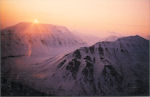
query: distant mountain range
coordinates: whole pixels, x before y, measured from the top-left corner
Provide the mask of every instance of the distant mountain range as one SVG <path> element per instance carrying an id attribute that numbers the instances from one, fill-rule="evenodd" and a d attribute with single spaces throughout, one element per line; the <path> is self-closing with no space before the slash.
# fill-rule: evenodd
<path id="1" fill-rule="evenodd" d="M 116 39 L 116 36 L 114 41 L 108 41 L 98 42 L 93 45 L 88 47 L 86 43 L 82 40 L 72 34 L 67 28 L 63 27 L 45 24 L 41 24 L 40 26 L 29 24 L 31 23 L 21 23 L 14 26 L 5 29 L 1 31 L 2 39 L 2 73 L 3 77 L 8 79 L 12 81 L 27 85 L 32 88 L 41 93 L 51 94 L 64 96 L 67 95 L 71 95 L 75 96 L 79 95 L 86 96 L 102 96 L 131 95 L 149 95 L 149 41 L 137 35 L 135 36 L 124 37 Z M 59 53 L 55 54 L 52 56 L 42 57 L 32 56 L 33 55 L 44 56 L 41 54 L 49 53 L 49 55 L 59 51 L 56 50 L 60 50 Z M 26 56 L 26 52 L 30 53 L 29 52 L 29 48 L 33 50 L 31 56 Z M 24 56 L 18 56 L 23 54 Z M 71 50 L 67 49 L 71 48 Z"/>

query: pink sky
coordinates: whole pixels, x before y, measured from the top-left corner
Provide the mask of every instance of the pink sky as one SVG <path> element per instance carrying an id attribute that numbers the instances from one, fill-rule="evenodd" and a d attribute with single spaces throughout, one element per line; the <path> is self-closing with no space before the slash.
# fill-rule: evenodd
<path id="1" fill-rule="evenodd" d="M 46 23 L 51 24 L 62 25 L 68 27 L 69 29 L 88 34 L 91 34 L 99 36 L 105 36 L 110 34 L 106 32 L 117 32 L 118 34 L 125 35 L 133 35 L 137 34 L 145 37 L 149 35 L 150 33 L 150 0 L 0 0 L 0 15 L 1 27 L 4 28 L 8 26 L 16 24 L 23 21 L 32 22 L 35 18 L 39 20 L 40 23 Z"/>

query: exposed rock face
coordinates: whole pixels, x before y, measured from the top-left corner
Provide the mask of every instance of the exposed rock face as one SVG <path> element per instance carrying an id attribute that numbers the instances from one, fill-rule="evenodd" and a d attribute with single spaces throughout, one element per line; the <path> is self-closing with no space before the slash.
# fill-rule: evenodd
<path id="1" fill-rule="evenodd" d="M 63 58 L 65 61 L 62 61 L 63 65 L 56 71 L 54 76 L 50 79 L 58 79 L 56 87 L 61 87 L 62 90 L 63 88 L 63 92 L 55 91 L 59 94 L 57 95 L 148 95 L 148 91 L 149 89 L 147 85 L 148 85 L 149 81 L 149 69 L 148 71 L 149 63 L 149 54 L 148 56 L 149 51 L 148 49 L 149 47 L 148 40 L 145 40 L 145 39 L 138 36 L 130 36 L 132 37 L 127 37 L 121 38 L 113 42 L 103 42 L 97 43 L 94 45 L 90 47 L 84 47 L 77 50 L 69 54 Z"/>

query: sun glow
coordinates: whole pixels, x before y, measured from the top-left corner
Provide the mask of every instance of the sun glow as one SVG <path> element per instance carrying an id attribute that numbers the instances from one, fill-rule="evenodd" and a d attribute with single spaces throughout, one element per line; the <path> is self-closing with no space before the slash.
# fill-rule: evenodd
<path id="1" fill-rule="evenodd" d="M 35 18 L 33 23 L 35 24 L 38 24 L 40 22 L 36 19 Z"/>

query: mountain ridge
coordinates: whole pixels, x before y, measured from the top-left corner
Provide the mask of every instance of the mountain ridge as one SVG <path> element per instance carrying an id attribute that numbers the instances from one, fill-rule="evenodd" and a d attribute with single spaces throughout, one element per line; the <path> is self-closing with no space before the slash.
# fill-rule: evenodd
<path id="1" fill-rule="evenodd" d="M 59 88 L 55 88 L 58 95 L 112 95 L 129 95 L 134 94 L 134 93 L 138 95 L 143 93 L 144 92 L 139 92 L 139 89 L 143 89 L 147 96 L 148 94 L 147 87 L 143 88 L 148 82 L 148 70 L 148 40 L 145 39 L 138 36 L 132 36 L 130 37 L 121 38 L 121 41 L 127 41 L 129 38 L 129 42 L 122 44 L 119 39 L 114 42 L 104 42 L 97 43 L 94 45 L 90 47 L 85 47 L 78 49 L 71 53 L 66 55 L 63 59 L 58 66 L 58 69 L 52 78 L 51 78 L 54 85 L 53 87 L 57 87 Z M 132 43 L 130 39 L 137 40 L 141 41 L 141 45 L 139 42 L 137 45 L 137 41 L 133 42 Z M 64 93 L 58 92 L 60 87 L 62 88 L 60 89 L 64 89 Z M 111 43 L 115 43 L 113 45 L 112 47 Z M 132 75 L 132 73 L 134 73 L 137 75 Z M 53 80 L 57 82 L 54 84 Z M 137 80 L 141 82 L 140 84 L 137 81 Z M 141 71 L 141 74 L 137 73 Z M 73 83 L 69 85 L 68 84 L 68 83 Z M 136 87 L 135 89 L 131 87 Z M 125 46 L 129 46 L 128 48 Z M 143 66 L 141 65 L 139 64 L 143 64 Z M 142 86 L 138 86 L 141 84 Z M 144 73 L 144 78 L 143 76 Z M 58 81 L 60 80 L 61 82 Z"/>
<path id="2" fill-rule="evenodd" d="M 70 36 L 70 31 L 68 32 L 63 28 L 57 29 L 57 27 L 50 29 L 42 30 L 37 33 L 35 32 L 40 29 L 30 29 L 27 31 L 22 31 L 22 26 L 25 30 L 26 26 L 25 27 L 19 24 L 19 28 L 11 27 L 18 30 L 13 32 L 13 29 L 6 29 L 1 32 L 2 38 L 2 75 L 8 75 L 7 77 L 11 79 L 26 85 L 42 93 L 45 93 L 57 95 L 74 95 L 91 96 L 95 95 L 106 96 L 112 96 L 120 95 L 124 96 L 129 95 L 149 95 L 149 86 L 148 88 L 149 80 L 149 41 L 137 35 L 133 36 L 124 37 L 120 38 L 115 41 L 106 41 L 98 42 L 91 46 L 85 46 L 81 43 L 75 42 L 72 46 L 72 42 L 68 41 L 69 42 L 68 47 L 66 45 L 54 46 L 53 50 L 49 50 L 49 46 L 45 46 L 45 41 L 50 42 L 46 40 L 42 42 L 41 39 L 43 30 L 45 34 L 46 33 L 51 31 L 56 34 L 54 35 L 50 33 L 50 37 L 56 38 L 55 36 L 60 39 L 66 39 L 66 37 Z M 43 57 L 43 51 L 51 55 L 57 51 L 60 50 L 59 53 L 55 54 L 52 56 Z M 60 33 L 67 33 L 65 35 L 59 36 L 59 32 Z M 43 39 L 50 39 L 47 34 Z M 24 56 L 25 53 L 32 55 L 30 56 Z M 70 39 L 76 40 L 73 35 Z M 70 46 L 74 49 L 69 50 Z M 53 42 L 58 41 L 55 38 Z M 21 50 L 25 50 L 25 52 L 21 52 Z M 25 33 L 28 33 L 25 37 Z M 74 44 L 77 44 L 74 48 Z M 64 53 L 67 49 L 68 51 Z M 33 36 L 36 33 L 37 35 Z M 38 54 L 34 56 L 34 54 Z"/>

